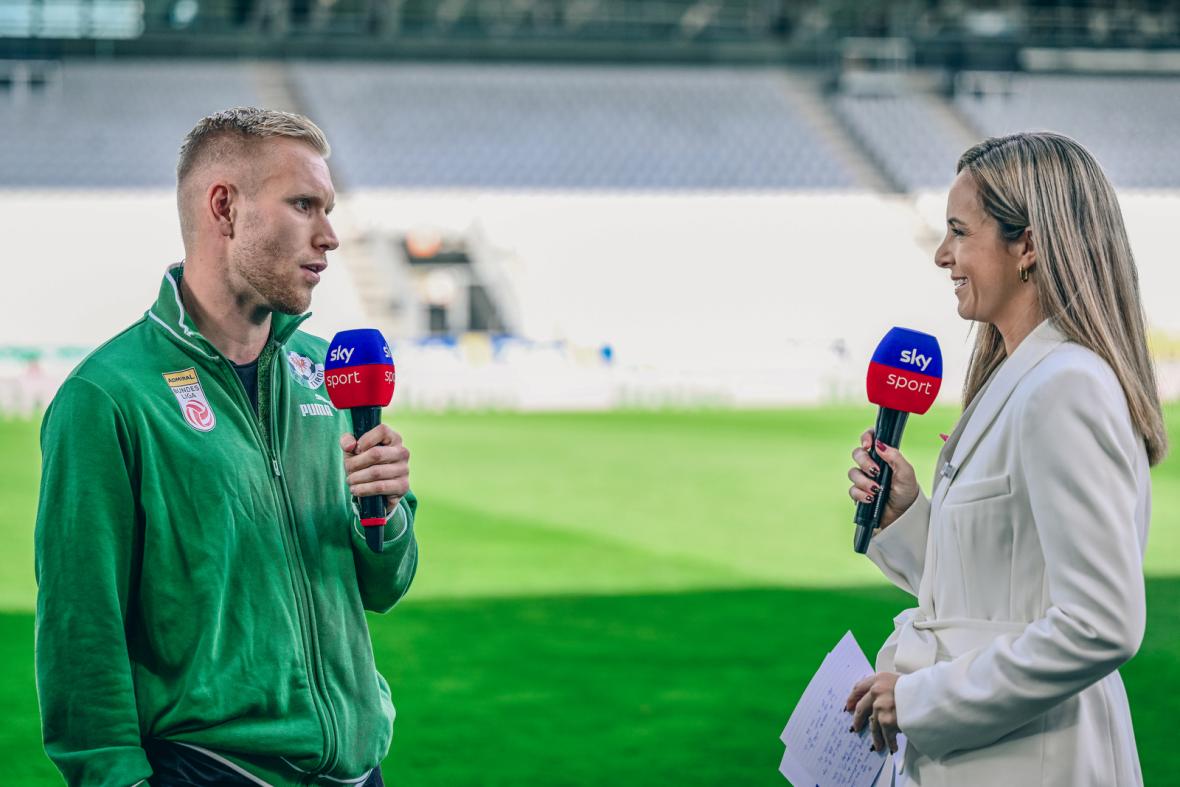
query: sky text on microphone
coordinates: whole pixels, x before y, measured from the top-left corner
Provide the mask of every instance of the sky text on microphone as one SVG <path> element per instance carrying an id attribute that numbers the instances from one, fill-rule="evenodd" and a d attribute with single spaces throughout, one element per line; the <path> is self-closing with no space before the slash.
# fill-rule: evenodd
<path id="1" fill-rule="evenodd" d="M 879 406 L 910 413 L 924 414 L 936 399 L 942 380 L 942 358 L 937 340 L 932 335 L 908 329 L 895 327 L 890 330 L 877 347 L 869 366 L 867 377 L 868 400 Z"/>
<path id="2" fill-rule="evenodd" d="M 358 329 L 337 333 L 329 347 L 325 363 L 325 384 L 333 405 L 339 409 L 374 406 L 384 407 L 391 401 L 396 381 L 395 366 L 387 343 L 379 331 L 372 329 Z"/>

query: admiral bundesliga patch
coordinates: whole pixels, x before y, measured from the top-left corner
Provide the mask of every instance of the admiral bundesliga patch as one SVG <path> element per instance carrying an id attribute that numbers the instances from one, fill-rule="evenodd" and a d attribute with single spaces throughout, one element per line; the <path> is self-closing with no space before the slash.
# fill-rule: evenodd
<path id="1" fill-rule="evenodd" d="M 166 373 L 162 375 L 176 397 L 184 419 L 194 429 L 201 432 L 211 431 L 216 426 L 216 418 L 207 400 L 195 369 L 195 367 L 180 371 Z"/>
<path id="2" fill-rule="evenodd" d="M 288 354 L 287 359 L 292 376 L 297 383 L 312 390 L 318 389 L 324 383 L 325 370 L 324 363 L 314 363 L 312 359 L 292 351 Z"/>

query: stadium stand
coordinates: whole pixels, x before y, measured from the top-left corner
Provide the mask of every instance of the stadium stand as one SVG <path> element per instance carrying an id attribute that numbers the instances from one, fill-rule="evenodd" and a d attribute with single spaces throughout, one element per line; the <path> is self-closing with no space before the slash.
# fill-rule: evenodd
<path id="1" fill-rule="evenodd" d="M 294 69 L 298 90 L 312 115 L 322 119 L 339 152 L 336 164 L 349 187 L 681 190 L 838 189 L 858 186 L 854 177 L 794 107 L 788 78 L 782 71 L 684 68 L 326 64 L 303 64 Z"/>
<path id="2" fill-rule="evenodd" d="M 955 164 L 961 152 L 975 140 L 949 118 L 947 108 L 939 105 L 937 97 L 926 95 L 865 96 L 838 95 L 833 98 L 833 106 L 852 133 L 900 190 L 910 192 L 933 188 L 947 188 L 953 178 Z"/>
<path id="3" fill-rule="evenodd" d="M 1102 164 L 1117 188 L 1175 188 L 1180 186 L 1180 137 L 1174 132 L 1180 125 L 1180 79 L 1173 77 L 1097 77 L 1066 75 L 998 74 L 969 73 L 960 75 L 954 105 L 986 136 L 1005 134 L 1020 130 L 1053 130 L 1072 136 L 1087 146 Z"/>
<path id="4" fill-rule="evenodd" d="M 177 148 L 197 117 L 229 106 L 257 104 L 260 98 L 252 85 L 250 67 L 231 63 L 197 63 L 159 62 L 110 64 L 68 61 L 43 70 L 33 86 L 14 78 L 15 65 L 5 67 L 7 90 L 0 90 L 0 132 L 6 144 L 0 145 L 0 188 L 109 188 L 118 189 L 173 188 Z"/>

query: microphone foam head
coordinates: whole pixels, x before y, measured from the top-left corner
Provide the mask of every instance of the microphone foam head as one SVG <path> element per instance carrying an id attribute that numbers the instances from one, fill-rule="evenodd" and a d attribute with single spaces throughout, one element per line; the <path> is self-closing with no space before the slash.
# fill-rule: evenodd
<path id="1" fill-rule="evenodd" d="M 337 333 L 330 344 L 325 362 L 325 384 L 332 403 L 338 409 L 373 406 L 384 407 L 391 401 L 395 386 L 395 366 L 389 347 L 381 333 L 375 329 L 356 329 Z"/>
<path id="2" fill-rule="evenodd" d="M 940 388 L 942 376 L 942 362 L 940 349 L 937 340 L 929 334 L 894 326 L 876 347 L 867 375 L 867 391 L 870 402 L 879 406 L 910 413 L 924 414 L 934 402 Z"/>

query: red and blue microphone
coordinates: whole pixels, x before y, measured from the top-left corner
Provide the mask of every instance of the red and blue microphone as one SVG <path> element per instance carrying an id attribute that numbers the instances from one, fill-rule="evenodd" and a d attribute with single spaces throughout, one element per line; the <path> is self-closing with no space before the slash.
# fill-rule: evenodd
<path id="1" fill-rule="evenodd" d="M 330 399 L 336 408 L 350 410 L 354 433 L 357 440 L 381 423 L 381 409 L 390 403 L 395 387 L 395 366 L 388 344 L 377 329 L 356 329 L 337 333 L 330 344 L 325 362 L 325 382 Z M 386 500 L 383 495 L 359 497 L 358 506 L 367 544 L 373 552 L 382 552 L 386 517 Z"/>
<path id="2" fill-rule="evenodd" d="M 910 413 L 925 414 L 936 399 L 942 380 L 942 361 L 940 348 L 936 338 L 928 334 L 894 326 L 876 347 L 867 375 L 867 391 L 870 402 L 879 406 L 875 432 L 877 439 L 889 447 L 899 448 L 906 422 Z M 879 457 L 874 442 L 869 451 L 870 458 L 881 470 L 877 480 L 880 490 L 871 503 L 857 503 L 855 519 L 854 550 L 859 553 L 866 553 L 873 531 L 879 527 L 890 492 L 892 479 L 892 468 Z"/>

